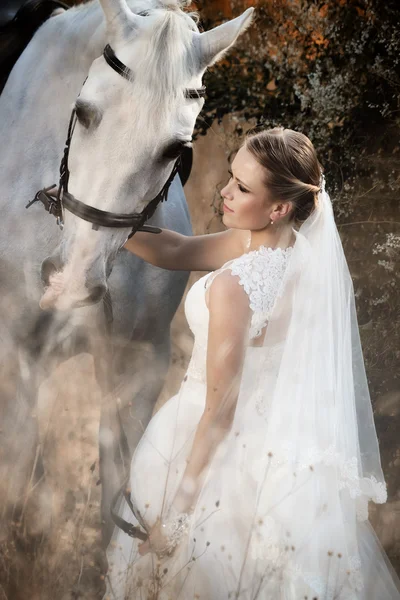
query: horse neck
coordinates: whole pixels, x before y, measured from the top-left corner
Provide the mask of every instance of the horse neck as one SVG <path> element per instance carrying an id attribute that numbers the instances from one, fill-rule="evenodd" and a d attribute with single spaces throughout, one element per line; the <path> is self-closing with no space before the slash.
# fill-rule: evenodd
<path id="1" fill-rule="evenodd" d="M 17 62 L 0 97 L 0 139 L 7 139 L 7 152 L 1 152 L 0 167 L 3 173 L 15 173 L 15 165 L 24 166 L 17 178 L 11 174 L 3 179 L 3 185 L 6 189 L 20 190 L 23 196 L 26 188 L 41 187 L 49 178 L 53 181 L 57 172 L 63 146 L 72 105 L 78 94 L 93 60 L 100 55 L 105 44 L 105 29 L 102 12 L 97 1 L 68 10 L 64 13 L 45 22 L 35 35 Z"/>

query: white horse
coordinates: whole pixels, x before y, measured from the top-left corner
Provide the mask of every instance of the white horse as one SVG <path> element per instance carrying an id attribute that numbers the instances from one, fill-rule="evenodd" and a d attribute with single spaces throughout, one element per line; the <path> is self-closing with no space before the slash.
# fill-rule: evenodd
<path id="1" fill-rule="evenodd" d="M 34 463 L 38 477 L 38 435 L 36 421 L 30 416 L 36 401 L 37 387 L 63 341 L 74 339 L 73 353 L 79 350 L 77 330 L 89 341 L 105 396 L 100 426 L 100 470 L 102 489 L 103 540 L 106 544 L 112 527 L 109 516 L 110 503 L 122 480 L 118 467 L 121 421 L 131 455 L 148 423 L 168 369 L 170 345 L 170 323 L 182 297 L 189 273 L 164 271 L 145 263 L 121 248 L 131 229 L 98 228 L 67 211 L 63 233 L 39 203 L 25 211 L 25 206 L 40 188 L 55 183 L 72 106 L 76 103 L 78 120 L 72 138 L 69 160 L 70 175 L 69 189 L 73 196 L 90 206 L 116 213 L 140 212 L 163 186 L 182 147 L 190 143 L 195 122 L 205 100 L 185 97 L 184 89 L 201 87 L 205 69 L 221 57 L 251 22 L 253 9 L 207 32 L 199 33 L 194 16 L 182 10 L 184 2 L 177 0 L 130 0 L 101 0 L 78 6 L 48 20 L 36 33 L 12 71 L 0 99 L 1 162 L 0 225 L 1 338 L 3 366 L 16 356 L 21 382 L 9 381 L 1 389 L 3 455 L 0 467 L 1 480 L 7 481 L 8 504 L 18 506 Z M 171 185 L 168 201 L 160 205 L 149 223 L 191 235 L 191 224 L 181 183 L 177 176 Z M 134 73 L 131 79 L 124 78 L 109 66 L 101 53 L 108 42 L 119 60 Z M 50 289 L 41 300 L 47 311 L 40 312 L 39 303 L 49 268 L 57 270 L 62 282 L 62 292 Z M 102 299 L 107 292 L 112 308 L 111 338 L 107 338 Z M 119 411 L 110 390 L 118 383 Z"/>

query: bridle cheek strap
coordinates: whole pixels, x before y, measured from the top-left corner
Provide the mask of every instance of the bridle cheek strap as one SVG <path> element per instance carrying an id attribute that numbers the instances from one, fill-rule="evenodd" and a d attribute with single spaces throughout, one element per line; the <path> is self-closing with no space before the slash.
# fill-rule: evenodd
<path id="1" fill-rule="evenodd" d="M 131 228 L 130 238 L 138 231 L 145 231 L 151 233 L 161 233 L 161 228 L 144 225 L 146 221 L 152 217 L 159 203 L 167 200 L 169 188 L 178 171 L 182 156 L 178 157 L 168 178 L 160 192 L 149 203 L 141 213 L 120 214 L 101 210 L 86 204 L 75 198 L 68 190 L 68 185 L 70 173 L 68 165 L 69 152 L 72 138 L 77 119 L 75 109 L 73 109 L 70 118 L 67 137 L 60 165 L 59 184 L 56 197 L 52 196 L 49 192 L 55 185 L 39 190 L 32 201 L 27 204 L 26 209 L 37 202 L 42 203 L 45 209 L 56 217 L 58 225 L 63 229 L 64 223 L 64 208 L 76 216 L 91 223 L 93 229 L 97 230 L 101 227 L 122 228 Z M 106 45 L 103 55 L 108 65 L 120 75 L 129 80 L 133 80 L 133 72 L 117 58 L 110 45 Z M 204 97 L 206 89 L 203 85 L 200 89 L 186 89 L 184 93 L 186 98 L 192 99 Z"/>

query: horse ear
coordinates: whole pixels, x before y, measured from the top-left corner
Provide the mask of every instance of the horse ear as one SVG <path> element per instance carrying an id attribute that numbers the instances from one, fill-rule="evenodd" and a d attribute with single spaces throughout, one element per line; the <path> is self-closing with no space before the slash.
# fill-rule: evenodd
<path id="1" fill-rule="evenodd" d="M 235 42 L 239 35 L 243 33 L 249 26 L 253 19 L 254 8 L 250 7 L 241 15 L 206 32 L 194 34 L 195 38 L 195 43 L 198 47 L 199 59 L 201 71 L 219 60 L 225 53 Z"/>
<path id="2" fill-rule="evenodd" d="M 126 0 L 99 0 L 102 9 L 105 17 L 108 36 L 112 38 L 124 38 L 140 27 L 143 17 L 132 12 L 128 6 Z"/>

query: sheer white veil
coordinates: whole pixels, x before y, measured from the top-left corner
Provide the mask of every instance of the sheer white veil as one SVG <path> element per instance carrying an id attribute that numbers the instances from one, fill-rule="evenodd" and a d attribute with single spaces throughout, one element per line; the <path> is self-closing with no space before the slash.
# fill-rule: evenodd
<path id="1" fill-rule="evenodd" d="M 159 515 L 173 525 L 170 540 L 182 542 L 169 560 L 160 567 L 170 580 L 165 597 L 239 598 L 246 600 L 261 598 L 352 598 L 399 600 L 400 584 L 368 520 L 368 500 L 384 504 L 387 496 L 360 341 L 352 281 L 334 218 L 331 202 L 323 178 L 315 210 L 295 233 L 296 239 L 269 319 L 263 345 L 247 347 L 233 423 L 202 478 L 199 495 L 189 519 L 179 521 L 187 514 L 169 514 L 192 444 L 198 421 L 204 408 L 204 383 L 188 378 L 176 396 L 152 419 L 149 440 L 138 445 L 145 468 L 136 473 L 133 459 L 131 475 L 131 499 L 138 512 L 140 506 L 150 526 Z M 132 575 L 116 572 L 113 588 L 129 589 L 133 599 L 143 574 L 133 561 Z M 131 538 L 121 533 L 115 540 L 115 564 L 125 564 L 131 560 Z M 159 433 L 159 423 L 166 423 L 168 427 Z M 129 520 L 130 514 L 127 506 L 124 515 Z"/>
<path id="2" fill-rule="evenodd" d="M 335 466 L 339 489 L 347 488 L 352 498 L 357 500 L 358 517 L 362 520 L 367 518 L 368 499 L 383 504 L 387 498 L 386 484 L 381 466 L 379 449 L 359 334 L 353 285 L 334 217 L 331 200 L 325 188 L 325 179 L 322 174 L 321 187 L 314 211 L 295 233 L 296 239 L 280 290 L 269 320 L 263 346 L 250 349 L 240 392 L 249 395 L 249 385 L 255 386 L 254 392 L 259 413 L 265 414 L 265 446 L 261 453 L 270 466 L 292 462 L 294 470 L 308 469 L 318 463 Z"/>

